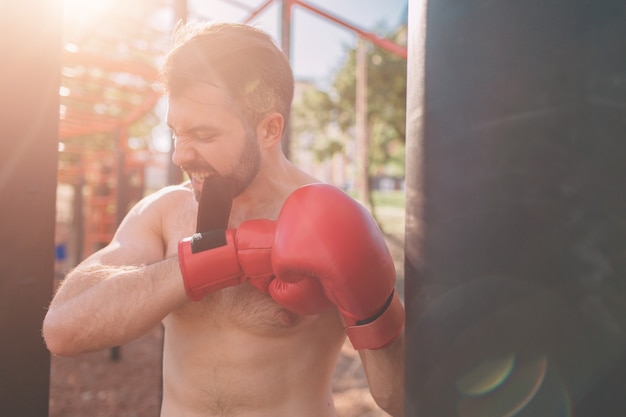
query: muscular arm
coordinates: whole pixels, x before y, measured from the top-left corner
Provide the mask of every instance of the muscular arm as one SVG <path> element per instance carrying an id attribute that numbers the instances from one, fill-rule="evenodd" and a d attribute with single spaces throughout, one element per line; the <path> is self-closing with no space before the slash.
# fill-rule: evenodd
<path id="1" fill-rule="evenodd" d="M 359 352 L 366 374 L 370 391 L 374 399 L 379 406 L 393 417 L 400 417 L 404 416 L 404 332 L 399 337 L 390 344 L 382 349 L 373 350 L 361 349 Z"/>
<path id="2" fill-rule="evenodd" d="M 177 258 L 164 259 L 164 242 L 160 226 L 163 213 L 163 204 L 154 198 L 144 200 L 134 207 L 122 223 L 110 244 L 85 260 L 66 277 L 50 306 L 43 324 L 43 334 L 48 347 L 53 354 L 72 355 L 123 344 L 145 333 L 186 300 Z"/>

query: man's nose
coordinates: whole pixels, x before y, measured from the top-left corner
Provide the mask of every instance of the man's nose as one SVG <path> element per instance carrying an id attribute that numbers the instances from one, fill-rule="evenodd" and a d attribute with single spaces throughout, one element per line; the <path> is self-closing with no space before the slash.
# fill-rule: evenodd
<path id="1" fill-rule="evenodd" d="M 172 161 L 175 165 L 179 166 L 183 166 L 188 163 L 192 161 L 196 158 L 196 152 L 194 144 L 194 141 L 191 140 L 183 141 L 173 141 L 174 150 L 172 154 Z"/>

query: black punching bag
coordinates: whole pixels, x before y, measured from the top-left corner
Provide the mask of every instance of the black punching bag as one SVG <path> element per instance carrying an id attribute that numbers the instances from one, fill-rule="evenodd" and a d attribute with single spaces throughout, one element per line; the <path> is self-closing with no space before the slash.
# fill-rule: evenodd
<path id="1" fill-rule="evenodd" d="M 407 313 L 406 416 L 433 417 L 588 417 L 626 416 L 626 244 L 626 2 L 622 0 L 433 0 L 427 2 L 410 2 L 407 131 L 407 182 L 406 295 Z"/>
<path id="2" fill-rule="evenodd" d="M 0 236 L 2 240 L 0 254 L 0 415 L 10 417 L 43 417 L 48 415 L 50 367 L 50 357 L 41 335 L 42 322 L 52 295 L 54 274 L 54 244 L 55 210 L 58 146 L 59 90 L 61 75 L 61 34 L 62 0 L 8 0 L 2 2 L 0 8 L 0 25 L 2 32 L 0 47 L 2 54 L 0 70 Z"/>

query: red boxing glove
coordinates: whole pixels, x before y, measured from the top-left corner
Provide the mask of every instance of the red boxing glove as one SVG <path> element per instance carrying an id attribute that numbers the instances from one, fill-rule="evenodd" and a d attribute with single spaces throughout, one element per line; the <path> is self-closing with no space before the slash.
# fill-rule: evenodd
<path id="1" fill-rule="evenodd" d="M 275 223 L 271 221 L 259 219 L 242 223 L 238 229 L 218 230 L 196 234 L 180 241 L 178 247 L 179 263 L 188 297 L 194 301 L 199 301 L 207 294 L 228 287 L 238 285 L 249 279 L 255 286 L 260 288 L 265 287 L 272 276 L 270 260 L 270 253 Z"/>
<path id="2" fill-rule="evenodd" d="M 233 194 L 233 185 L 221 177 L 210 177 L 205 180 L 199 202 L 197 225 L 198 232 L 192 236 L 181 240 L 178 245 L 179 263 L 187 295 L 192 301 L 199 301 L 207 294 L 227 287 L 237 285 L 249 279 L 260 287 L 272 277 L 270 258 L 271 244 L 274 236 L 275 222 L 267 220 L 253 220 L 242 223 L 237 230 L 226 229 L 230 212 Z"/>
<path id="3" fill-rule="evenodd" d="M 293 192 L 282 207 L 277 223 L 271 258 L 272 268 L 276 277 L 272 284 L 279 280 L 281 287 L 300 286 L 315 288 L 315 282 L 319 282 L 327 298 L 337 306 L 344 320 L 346 332 L 355 349 L 376 349 L 384 347 L 400 335 L 404 324 L 404 307 L 394 290 L 395 270 L 392 258 L 379 228 L 366 209 L 340 190 L 326 184 L 311 184 L 300 188 Z M 291 306 L 291 300 L 278 299 L 272 295 L 280 304 Z"/>

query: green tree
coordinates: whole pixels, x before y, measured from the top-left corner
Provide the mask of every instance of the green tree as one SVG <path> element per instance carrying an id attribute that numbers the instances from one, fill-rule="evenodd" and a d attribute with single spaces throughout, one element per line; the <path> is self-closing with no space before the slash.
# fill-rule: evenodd
<path id="1" fill-rule="evenodd" d="M 368 178 L 364 181 L 371 181 L 372 177 L 382 174 L 397 177 L 403 177 L 405 171 L 406 69 L 406 59 L 370 44 L 367 53 L 367 117 L 369 137 Z M 325 91 L 310 83 L 302 85 L 294 100 L 292 123 L 293 134 L 300 147 L 313 153 L 319 161 L 331 158 L 335 153 L 347 151 L 346 141 L 355 134 L 356 111 L 356 95 L 357 49 L 347 49 L 346 60 L 336 74 L 329 89 Z M 406 44 L 406 27 L 402 27 L 387 37 L 399 44 Z M 374 201 L 370 192 L 367 201 L 375 217 Z"/>
<path id="2" fill-rule="evenodd" d="M 299 139 L 297 146 L 299 150 L 312 152 L 318 162 L 332 158 L 334 154 L 345 150 L 345 141 L 337 135 L 337 129 L 333 132 L 331 126 L 336 125 L 335 105 L 328 93 L 317 88 L 314 84 L 307 82 L 297 82 L 292 113 L 291 124 L 292 134 Z"/>
<path id="3" fill-rule="evenodd" d="M 397 176 L 404 174 L 404 152 L 406 121 L 406 59 L 373 45 L 368 48 L 367 70 L 368 88 L 367 96 L 370 149 L 369 161 L 369 175 L 385 174 Z M 356 48 L 348 51 L 346 62 L 339 70 L 334 80 L 333 91 L 335 110 L 338 116 L 337 121 L 342 131 L 347 132 L 351 130 L 355 123 L 356 79 Z M 405 35 L 405 27 L 389 37 L 398 43 L 402 42 Z"/>

